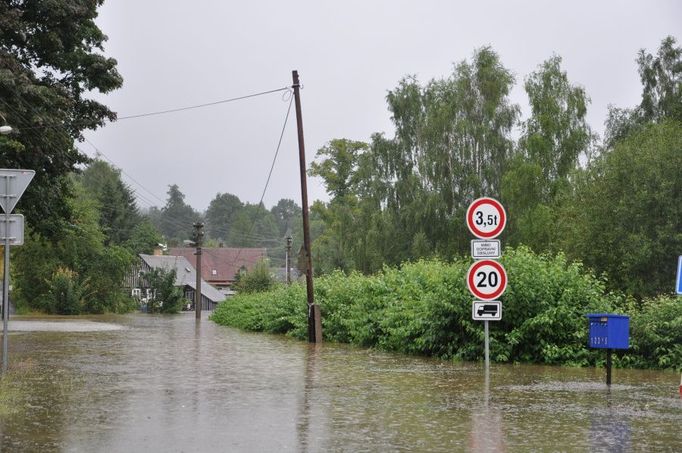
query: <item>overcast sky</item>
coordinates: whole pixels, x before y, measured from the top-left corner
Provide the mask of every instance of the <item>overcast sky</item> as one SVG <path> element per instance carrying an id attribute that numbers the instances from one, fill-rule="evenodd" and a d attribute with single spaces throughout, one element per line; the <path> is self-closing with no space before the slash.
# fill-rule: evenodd
<path id="1" fill-rule="evenodd" d="M 415 74 L 421 82 L 450 75 L 454 63 L 470 58 L 475 49 L 490 44 L 518 80 L 511 99 L 528 114 L 523 78 L 554 53 L 560 55 L 571 82 L 583 86 L 592 100 L 587 120 L 601 135 L 608 104 L 624 107 L 637 105 L 642 90 L 634 61 L 639 48 L 654 52 L 667 34 L 682 39 L 682 1 L 486 1 L 380 0 L 308 1 L 106 0 L 97 22 L 108 38 L 106 54 L 117 59 L 124 87 L 99 99 L 123 116 L 211 102 L 291 85 L 291 70 L 297 69 L 301 77 L 304 130 L 308 165 L 319 148 L 334 137 L 368 141 L 372 132 L 394 133 L 384 97 L 404 75 Z M 85 134 L 88 140 L 123 171 L 123 178 L 139 195 L 140 207 L 163 206 L 169 184 L 177 184 L 193 208 L 204 211 L 217 193 L 232 193 L 253 204 L 260 199 L 287 111 L 288 100 L 277 94 L 177 113 L 119 121 Z M 278 158 L 264 201 L 268 208 L 284 197 L 301 202 L 295 119 L 292 109 Z M 309 179 L 309 198 L 328 200 L 321 180 Z M 91 156 L 96 155 L 92 145 L 85 143 L 78 145 Z"/>

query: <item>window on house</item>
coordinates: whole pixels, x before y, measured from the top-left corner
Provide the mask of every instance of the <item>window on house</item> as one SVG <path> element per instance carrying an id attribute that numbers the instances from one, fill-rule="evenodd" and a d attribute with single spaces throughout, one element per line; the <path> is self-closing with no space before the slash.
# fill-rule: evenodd
<path id="1" fill-rule="evenodd" d="M 215 276 L 217 275 L 217 270 L 213 269 L 212 271 L 212 275 Z"/>

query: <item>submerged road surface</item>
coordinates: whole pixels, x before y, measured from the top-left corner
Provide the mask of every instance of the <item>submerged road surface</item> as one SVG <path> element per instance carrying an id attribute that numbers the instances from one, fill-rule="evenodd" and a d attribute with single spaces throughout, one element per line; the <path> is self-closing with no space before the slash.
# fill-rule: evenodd
<path id="1" fill-rule="evenodd" d="M 193 315 L 160 316 L 136 315 L 34 320 L 13 317 L 10 339 L 10 374 L 0 387 L 0 451 L 135 452 L 430 451 L 682 451 L 682 401 L 678 393 L 679 374 L 667 372 L 615 370 L 610 391 L 604 384 L 604 370 L 493 364 L 488 386 L 480 364 L 455 364 L 430 359 L 407 357 L 331 344 L 316 347 L 282 337 L 245 333 L 213 324 L 205 318 L 197 324 Z"/>

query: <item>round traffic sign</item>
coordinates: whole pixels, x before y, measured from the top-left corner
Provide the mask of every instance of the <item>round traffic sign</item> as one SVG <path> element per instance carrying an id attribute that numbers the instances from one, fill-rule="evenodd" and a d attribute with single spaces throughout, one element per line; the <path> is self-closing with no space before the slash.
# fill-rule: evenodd
<path id="1" fill-rule="evenodd" d="M 490 260 L 481 260 L 474 263 L 469 269 L 467 276 L 467 284 L 470 291 L 475 297 L 481 300 L 492 300 L 497 298 L 503 294 L 507 285 L 507 276 L 504 267 L 496 261 Z"/>
<path id="2" fill-rule="evenodd" d="M 473 201 L 467 210 L 466 219 L 469 230 L 477 237 L 483 239 L 492 239 L 498 236 L 504 230 L 506 223 L 506 213 L 501 203 L 492 198 L 484 197 Z"/>

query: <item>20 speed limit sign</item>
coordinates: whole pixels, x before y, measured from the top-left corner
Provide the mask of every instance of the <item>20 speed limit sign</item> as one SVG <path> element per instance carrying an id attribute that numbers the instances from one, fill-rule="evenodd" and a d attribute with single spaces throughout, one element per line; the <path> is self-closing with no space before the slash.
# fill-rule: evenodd
<path id="1" fill-rule="evenodd" d="M 481 239 L 492 239 L 498 236 L 504 229 L 506 222 L 506 213 L 501 203 L 492 198 L 485 197 L 474 200 L 468 208 L 466 216 L 467 225 L 472 234 Z"/>
<path id="2" fill-rule="evenodd" d="M 469 269 L 467 276 L 467 285 L 472 294 L 478 299 L 486 301 L 495 299 L 504 293 L 507 285 L 507 276 L 504 267 L 496 261 L 490 260 L 482 260 L 474 263 Z"/>

